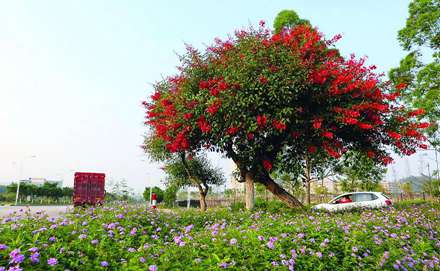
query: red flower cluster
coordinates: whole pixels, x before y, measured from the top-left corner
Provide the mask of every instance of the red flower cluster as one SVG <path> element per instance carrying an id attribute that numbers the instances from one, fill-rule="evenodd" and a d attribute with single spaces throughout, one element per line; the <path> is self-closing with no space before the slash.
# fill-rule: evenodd
<path id="1" fill-rule="evenodd" d="M 223 103 L 219 100 L 214 101 L 210 106 L 209 104 L 209 107 L 205 110 L 211 115 L 213 115 L 217 113 L 220 108 L 222 104 Z"/>
<path id="2" fill-rule="evenodd" d="M 273 167 L 271 162 L 268 160 L 263 160 L 263 167 L 268 171 L 270 171 L 272 168 Z"/>
<path id="3" fill-rule="evenodd" d="M 409 117 L 413 117 L 425 114 L 425 110 L 423 108 L 419 108 L 421 109 L 417 109 L 412 111 L 408 114 Z"/>
<path id="4" fill-rule="evenodd" d="M 235 135 L 238 131 L 239 130 L 238 127 L 236 127 L 232 126 L 234 127 L 229 127 L 227 130 L 227 134 L 230 135 Z"/>
<path id="5" fill-rule="evenodd" d="M 321 128 L 323 119 L 321 118 L 315 118 L 313 121 L 313 126 L 316 130 L 317 129 Z"/>
<path id="6" fill-rule="evenodd" d="M 333 139 L 334 135 L 332 132 L 326 131 L 322 133 L 322 136 L 329 139 Z"/>
<path id="7" fill-rule="evenodd" d="M 400 140 L 401 139 L 401 135 L 395 132 L 391 131 L 387 132 L 387 133 L 389 136 L 390 137 L 396 140 Z"/>
<path id="8" fill-rule="evenodd" d="M 308 152 L 311 153 L 315 153 L 317 151 L 317 147 L 315 146 L 309 146 L 308 148 Z"/>
<path id="9" fill-rule="evenodd" d="M 273 119 L 272 123 L 275 128 L 276 129 L 281 132 L 285 130 L 287 126 L 282 121 L 274 120 Z"/>
<path id="10" fill-rule="evenodd" d="M 197 122 L 198 126 L 202 132 L 203 133 L 207 133 L 211 131 L 211 127 L 206 120 L 204 116 L 201 116 Z"/>
<path id="11" fill-rule="evenodd" d="M 268 79 L 264 76 L 260 76 L 259 78 L 259 82 L 263 85 L 267 84 L 268 83 Z"/>
<path id="12" fill-rule="evenodd" d="M 258 115 L 257 118 L 257 122 L 258 126 L 262 127 L 266 125 L 267 121 L 267 119 L 265 115 Z"/>
<path id="13" fill-rule="evenodd" d="M 199 88 L 201 89 L 205 89 L 209 90 L 211 95 L 217 97 L 221 91 L 224 91 L 228 89 L 229 87 L 229 85 L 222 79 L 224 78 L 215 78 L 205 81 L 203 80 L 199 82 Z"/>

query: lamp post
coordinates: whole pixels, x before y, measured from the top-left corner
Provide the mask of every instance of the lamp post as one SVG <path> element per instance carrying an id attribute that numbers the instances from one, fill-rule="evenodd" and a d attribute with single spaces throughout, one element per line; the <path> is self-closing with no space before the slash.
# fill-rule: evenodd
<path id="1" fill-rule="evenodd" d="M 19 204 L 18 203 L 19 192 L 21 180 L 23 177 L 23 166 L 24 160 L 28 158 L 33 159 L 31 158 L 36 158 L 35 154 L 30 156 L 25 157 L 21 160 L 20 165 L 20 179 L 18 181 L 17 185 L 16 196 L 15 205 Z"/>

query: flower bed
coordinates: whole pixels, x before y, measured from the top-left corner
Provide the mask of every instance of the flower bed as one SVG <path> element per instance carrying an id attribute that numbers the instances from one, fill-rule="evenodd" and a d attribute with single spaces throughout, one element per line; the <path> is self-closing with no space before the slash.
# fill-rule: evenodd
<path id="1" fill-rule="evenodd" d="M 47 218 L 44 214 L 30 215 L 23 211 L 3 219 L 0 225 L 0 270 L 98 270 L 215 270 L 219 269 L 262 270 L 372 270 L 382 269 L 411 270 L 439 269 L 439 255 L 440 205 L 422 204 L 403 207 L 332 214 L 325 213 L 289 211 L 282 213 L 268 213 L 260 210 L 252 213 L 224 209 L 205 213 L 195 211 L 153 212 L 131 206 L 122 206 L 80 210 L 63 218 Z"/>

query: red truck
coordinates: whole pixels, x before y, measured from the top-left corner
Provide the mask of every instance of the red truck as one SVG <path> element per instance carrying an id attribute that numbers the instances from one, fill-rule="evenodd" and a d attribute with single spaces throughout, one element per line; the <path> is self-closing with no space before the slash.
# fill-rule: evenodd
<path id="1" fill-rule="evenodd" d="M 105 188 L 105 174 L 101 173 L 94 173 L 76 172 L 74 175 L 74 181 L 73 202 L 74 206 L 91 205 L 101 205 L 104 203 L 105 193 L 104 186 Z"/>

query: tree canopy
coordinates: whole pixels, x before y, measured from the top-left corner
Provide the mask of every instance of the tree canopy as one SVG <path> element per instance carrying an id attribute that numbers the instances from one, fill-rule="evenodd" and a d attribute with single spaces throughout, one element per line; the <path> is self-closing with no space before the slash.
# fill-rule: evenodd
<path id="1" fill-rule="evenodd" d="M 372 160 L 385 165 L 391 163 L 390 150 L 406 155 L 414 153 L 417 148 L 426 148 L 421 130 L 428 127 L 429 123 L 415 123 L 415 117 L 424 114 L 423 110 L 408 110 L 396 99 L 405 85 L 393 85 L 384 81 L 374 72 L 375 66 L 365 66 L 364 59 L 356 59 L 353 55 L 348 58 L 341 57 L 334 45 L 341 35 L 327 39 L 309 24 L 301 24 L 274 34 L 260 22 L 260 27 L 235 31 L 235 35 L 226 40 L 216 39 L 214 44 L 202 52 L 188 45 L 187 52 L 182 56 L 178 74 L 157 83 L 151 100 L 145 102 L 147 125 L 152 129 L 154 136 L 163 140 L 169 152 L 192 156 L 204 150 L 220 152 L 234 161 L 242 174 L 251 173 L 271 191 L 292 206 L 296 204 L 292 198 L 272 180 L 269 173 L 274 170 L 309 157 L 319 156 L 337 160 L 350 149 L 365 153 Z"/>

